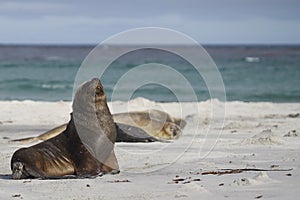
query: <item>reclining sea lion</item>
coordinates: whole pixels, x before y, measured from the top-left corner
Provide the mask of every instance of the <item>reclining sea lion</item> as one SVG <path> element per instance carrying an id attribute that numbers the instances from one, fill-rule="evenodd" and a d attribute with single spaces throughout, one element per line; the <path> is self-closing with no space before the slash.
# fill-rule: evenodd
<path id="1" fill-rule="evenodd" d="M 176 139 L 181 136 L 182 130 L 186 124 L 185 120 L 179 118 L 175 118 L 164 112 L 157 110 L 148 110 L 146 111 L 138 111 L 126 113 L 122 113 L 114 114 L 113 117 L 117 127 L 117 135 L 116 142 L 151 142 L 158 141 L 171 140 Z M 43 141 L 47 140 L 60 134 L 67 128 L 67 124 L 63 124 L 35 137 L 30 137 L 12 140 L 10 141 L 14 142 L 31 143 L 29 142 Z"/>

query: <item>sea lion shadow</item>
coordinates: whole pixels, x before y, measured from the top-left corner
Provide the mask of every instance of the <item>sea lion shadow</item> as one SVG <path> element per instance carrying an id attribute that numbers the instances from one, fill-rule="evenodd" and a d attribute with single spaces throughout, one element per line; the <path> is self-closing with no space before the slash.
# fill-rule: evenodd
<path id="1" fill-rule="evenodd" d="M 0 179 L 5 180 L 11 180 L 12 179 L 12 175 L 10 174 L 0 174 Z"/>

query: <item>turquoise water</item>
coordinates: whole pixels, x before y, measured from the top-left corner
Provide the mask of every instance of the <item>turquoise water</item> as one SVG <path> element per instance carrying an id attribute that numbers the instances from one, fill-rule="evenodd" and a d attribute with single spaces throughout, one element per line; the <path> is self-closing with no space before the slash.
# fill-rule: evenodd
<path id="1" fill-rule="evenodd" d="M 217 65 L 223 79 L 226 91 L 227 100 L 248 101 L 291 102 L 300 102 L 300 46 L 230 46 L 204 46 Z M 84 59 L 95 46 L 34 46 L 0 45 L 0 100 L 25 100 L 25 99 L 46 101 L 71 100 L 72 96 L 73 84 L 77 71 Z M 111 95 L 117 82 L 125 73 L 139 65 L 153 62 L 167 65 L 173 67 L 189 81 L 197 95 L 197 100 L 200 101 L 211 99 L 206 85 L 201 76 L 197 75 L 195 69 L 185 60 L 164 51 L 149 49 L 141 51 L 133 52 L 127 55 L 121 57 L 112 63 L 101 79 L 110 100 Z M 165 102 L 172 101 L 178 101 L 175 94 L 169 88 L 156 84 L 147 84 L 136 89 L 131 98 L 141 96 L 152 100 Z M 185 101 L 193 100 L 175 80 L 172 80 L 167 74 L 163 76 L 168 80 L 171 86 L 176 88 L 179 95 L 185 95 Z M 118 96 L 118 100 L 126 100 L 127 92 L 129 88 L 125 88 Z M 133 82 L 144 78 L 141 76 L 137 76 L 127 84 L 129 86 Z"/>

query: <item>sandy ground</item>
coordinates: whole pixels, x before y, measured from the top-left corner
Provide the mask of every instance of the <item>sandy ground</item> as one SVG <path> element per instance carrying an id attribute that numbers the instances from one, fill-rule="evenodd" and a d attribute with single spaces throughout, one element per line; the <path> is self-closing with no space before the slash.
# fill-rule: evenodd
<path id="1" fill-rule="evenodd" d="M 291 104 L 227 102 L 226 104 L 216 101 L 211 101 L 195 103 L 158 103 L 149 101 L 145 99 L 136 99 L 129 102 L 114 102 L 109 104 L 112 113 L 124 112 L 128 110 L 143 110 L 151 108 L 164 110 L 174 116 L 185 118 L 187 123 L 182 136 L 178 140 L 171 143 L 117 143 L 115 148 L 121 170 L 119 175 L 107 175 L 93 179 L 76 179 L 42 180 L 33 179 L 23 180 L 11 180 L 10 159 L 14 151 L 21 147 L 33 144 L 10 143 L 9 139 L 38 135 L 43 132 L 68 121 L 71 110 L 71 102 L 65 102 L 0 101 L 0 199 L 212 199 L 297 199 L 300 193 L 300 103 Z M 204 172 L 220 171 L 222 169 L 238 169 L 240 168 L 273 170 L 292 169 L 289 171 L 249 171 L 220 175 L 203 175 Z"/>

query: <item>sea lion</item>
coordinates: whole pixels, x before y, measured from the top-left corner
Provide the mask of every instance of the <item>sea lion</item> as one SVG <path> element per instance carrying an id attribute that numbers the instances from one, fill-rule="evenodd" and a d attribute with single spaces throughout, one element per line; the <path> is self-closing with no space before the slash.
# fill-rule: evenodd
<path id="1" fill-rule="evenodd" d="M 182 129 L 186 126 L 186 121 L 182 119 L 178 118 L 172 117 L 167 113 L 157 110 L 148 110 L 146 111 L 136 111 L 127 113 L 123 113 L 113 114 L 113 118 L 117 127 L 117 137 L 116 142 L 145 142 L 164 141 L 164 139 L 172 140 L 178 138 L 182 133 Z M 67 124 L 63 124 L 48 131 L 38 136 L 34 137 L 30 137 L 12 140 L 10 141 L 14 142 L 31 143 L 29 142 L 43 141 L 47 140 L 60 134 L 67 128 Z"/>
<path id="2" fill-rule="evenodd" d="M 125 124 L 128 126 L 132 126 L 140 128 L 144 130 L 150 136 L 164 140 L 174 140 L 179 138 L 182 134 L 182 130 L 186 125 L 186 121 L 180 118 L 171 117 L 168 113 L 159 110 L 151 109 L 150 110 L 140 111 L 136 111 L 125 113 L 113 114 L 113 118 L 116 124 L 120 123 Z M 129 135 L 132 132 L 128 132 Z"/>
<path id="3" fill-rule="evenodd" d="M 133 115 L 138 115 L 142 118 L 147 118 L 153 120 L 163 121 L 175 123 L 177 125 L 182 129 L 186 126 L 186 121 L 183 119 L 170 116 L 168 113 L 158 110 L 155 109 L 152 109 L 143 111 L 128 112 L 128 114 Z M 121 113 L 119 114 L 114 114 L 113 117 L 115 121 L 115 115 L 122 115 L 127 113 Z"/>
<path id="4" fill-rule="evenodd" d="M 92 177 L 108 173 L 118 172 L 119 168 L 117 160 L 114 153 L 114 145 L 117 134 L 116 127 L 106 102 L 106 95 L 99 79 L 94 79 L 81 85 L 76 92 L 73 104 L 73 113 L 65 131 L 55 137 L 33 146 L 26 148 L 22 148 L 16 151 L 13 155 L 11 161 L 12 179 L 30 178 L 62 178 L 67 176 L 84 177 Z"/>
<path id="5" fill-rule="evenodd" d="M 161 111 L 155 110 L 149 110 L 148 112 L 146 111 L 140 111 L 117 114 L 113 114 L 114 121 L 117 123 L 121 123 L 141 128 L 150 135 L 151 135 L 157 138 L 172 140 L 176 139 L 181 135 L 182 131 L 180 126 L 176 124 L 174 119 L 170 117 L 171 116 L 166 113 Z M 181 120 L 176 119 L 177 123 L 181 124 Z M 183 127 L 186 125 L 182 125 Z"/>
<path id="6" fill-rule="evenodd" d="M 168 142 L 163 139 L 154 137 L 150 135 L 142 129 L 138 127 L 131 126 L 126 124 L 119 123 L 115 123 L 117 130 L 117 135 L 116 142 L 154 142 L 158 141 L 163 142 Z M 11 140 L 9 141 L 12 142 L 20 142 L 24 144 L 36 142 L 41 141 L 45 141 L 63 133 L 66 129 L 67 128 L 67 124 L 63 124 L 50 130 L 35 137 L 29 137 Z"/>

